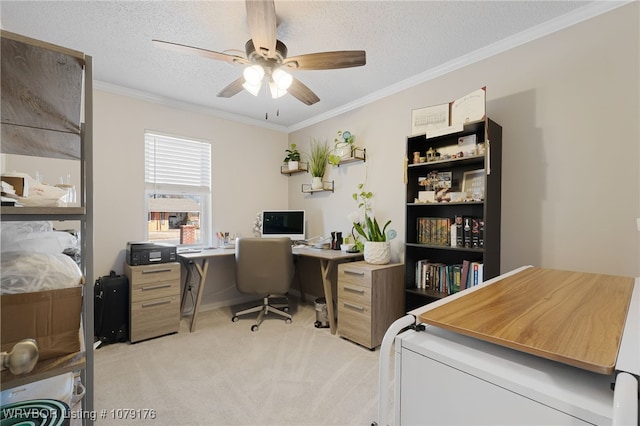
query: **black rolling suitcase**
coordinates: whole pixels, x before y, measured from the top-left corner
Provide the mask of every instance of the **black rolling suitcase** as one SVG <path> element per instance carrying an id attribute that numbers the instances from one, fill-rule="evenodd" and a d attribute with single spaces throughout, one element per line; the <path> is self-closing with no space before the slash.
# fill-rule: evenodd
<path id="1" fill-rule="evenodd" d="M 101 341 L 99 346 L 119 342 L 124 342 L 128 341 L 129 337 L 128 327 L 129 323 L 129 282 L 126 275 L 118 275 L 112 270 L 109 275 L 98 278 L 95 283 L 94 290 L 94 333 L 96 341 Z"/>

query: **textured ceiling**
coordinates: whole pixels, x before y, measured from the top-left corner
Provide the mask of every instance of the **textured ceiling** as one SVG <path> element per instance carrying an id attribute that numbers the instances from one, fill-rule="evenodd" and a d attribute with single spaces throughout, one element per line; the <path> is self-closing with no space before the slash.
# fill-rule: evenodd
<path id="1" fill-rule="evenodd" d="M 293 71 L 294 75 L 318 95 L 321 101 L 309 107 L 288 95 L 277 100 L 271 100 L 264 91 L 257 98 L 244 91 L 229 99 L 216 97 L 216 93 L 242 74 L 241 67 L 201 57 L 186 55 L 154 47 L 151 39 L 160 39 L 226 53 L 242 53 L 249 36 L 244 1 L 4 1 L 0 2 L 1 25 L 3 29 L 84 52 L 93 57 L 95 87 L 185 106 L 284 130 L 291 130 L 389 92 L 403 81 L 417 82 L 432 70 L 481 52 L 496 52 L 604 12 L 623 3 L 605 2 L 553 1 L 275 1 L 278 24 L 277 37 L 288 46 L 289 56 L 333 50 L 367 50 L 367 65 L 356 68 L 320 71 Z"/>

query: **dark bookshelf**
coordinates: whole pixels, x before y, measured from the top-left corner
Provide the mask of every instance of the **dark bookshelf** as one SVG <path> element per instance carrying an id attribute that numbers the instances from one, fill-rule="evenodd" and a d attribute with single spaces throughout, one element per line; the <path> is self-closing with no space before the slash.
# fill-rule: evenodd
<path id="1" fill-rule="evenodd" d="M 502 139 L 502 127 L 487 117 L 486 119 L 464 125 L 462 130 L 449 134 L 428 138 L 426 134 L 408 136 L 406 142 L 406 154 L 409 161 L 406 170 L 406 198 L 405 217 L 406 221 L 405 242 L 405 307 L 408 311 L 445 297 L 447 294 L 435 290 L 416 287 L 416 263 L 423 259 L 448 265 L 462 264 L 463 260 L 483 263 L 483 282 L 500 274 L 501 175 Z M 479 248 L 436 245 L 419 243 L 418 226 L 419 218 L 429 217 L 450 218 L 452 223 L 456 216 L 484 219 L 483 247 Z M 431 172 L 451 172 L 451 192 L 461 192 L 465 172 L 470 172 L 484 168 L 484 195 L 483 200 L 446 202 L 415 202 L 419 198 L 418 192 L 425 189 L 418 184 L 418 178 L 427 176 Z M 458 147 L 459 137 L 475 135 L 476 144 L 484 144 L 484 152 L 469 153 L 464 151 L 462 156 L 455 155 L 441 155 L 437 160 L 414 164 L 412 162 L 414 152 L 420 152 L 422 157 L 429 148 L 439 152 L 452 152 L 452 147 Z"/>

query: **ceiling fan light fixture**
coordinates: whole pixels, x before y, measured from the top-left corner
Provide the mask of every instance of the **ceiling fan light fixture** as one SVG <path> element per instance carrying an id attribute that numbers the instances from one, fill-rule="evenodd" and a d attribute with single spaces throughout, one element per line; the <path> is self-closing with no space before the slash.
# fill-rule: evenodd
<path id="1" fill-rule="evenodd" d="M 259 80 L 257 84 L 252 84 L 248 81 L 244 82 L 246 83 L 243 83 L 242 87 L 254 96 L 258 96 L 259 93 L 261 88 L 261 80 L 260 82 Z"/>
<path id="2" fill-rule="evenodd" d="M 290 74 L 280 68 L 276 68 L 272 73 L 272 79 L 279 90 L 286 91 L 292 85 L 293 78 Z"/>
<path id="3" fill-rule="evenodd" d="M 279 98 L 287 94 L 287 90 L 278 88 L 277 84 L 273 82 L 269 82 L 269 86 L 272 98 L 275 99 Z"/>
<path id="4" fill-rule="evenodd" d="M 259 65 L 251 65 L 253 66 L 246 67 L 243 72 L 244 77 L 246 82 L 251 85 L 257 85 L 259 86 L 263 78 L 265 73 L 263 68 Z"/>

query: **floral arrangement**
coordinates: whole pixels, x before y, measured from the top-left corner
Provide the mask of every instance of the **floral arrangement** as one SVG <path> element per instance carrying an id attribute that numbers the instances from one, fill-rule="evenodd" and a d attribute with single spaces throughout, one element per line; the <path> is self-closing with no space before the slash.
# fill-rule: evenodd
<path id="1" fill-rule="evenodd" d="M 391 221 L 389 219 L 381 229 L 371 207 L 371 200 L 374 196 L 372 192 L 366 190 L 362 182 L 357 186 L 358 192 L 352 194 L 353 198 L 358 204 L 358 208 L 363 210 L 350 213 L 349 218 L 353 224 L 353 228 L 357 234 L 353 234 L 359 249 L 364 245 L 357 237 L 359 236 L 363 238 L 367 241 L 376 242 L 383 242 L 395 237 L 395 231 L 390 229 L 388 237 L 385 229 L 390 225 Z"/>

